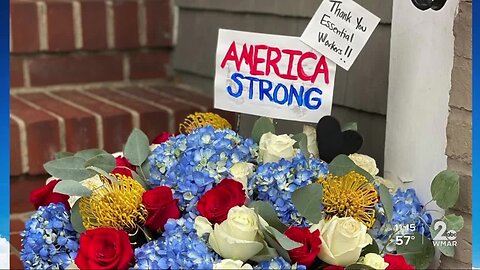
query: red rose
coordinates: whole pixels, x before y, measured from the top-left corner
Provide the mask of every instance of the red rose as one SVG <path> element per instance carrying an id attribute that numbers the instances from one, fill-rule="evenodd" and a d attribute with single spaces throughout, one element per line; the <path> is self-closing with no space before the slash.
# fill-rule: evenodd
<path id="1" fill-rule="evenodd" d="M 197 205 L 197 208 L 201 215 L 213 223 L 220 223 L 227 219 L 228 211 L 235 206 L 240 206 L 244 205 L 246 198 L 245 192 L 243 188 L 243 184 L 233 179 L 223 179 L 219 184 L 204 194 L 200 199 Z"/>
<path id="2" fill-rule="evenodd" d="M 343 270 L 346 268 L 342 266 L 331 265 L 326 267 L 325 266 L 324 270 Z"/>
<path id="3" fill-rule="evenodd" d="M 388 263 L 389 264 L 386 270 L 415 270 L 414 266 L 411 265 L 407 263 L 405 259 L 402 255 L 398 255 L 386 254 L 384 257 L 384 261 Z"/>
<path id="4" fill-rule="evenodd" d="M 99 228 L 95 229 L 89 230 L 82 234 L 79 241 L 80 245 L 75 262 L 79 269 L 128 269 L 134 258 L 134 254 L 128 235 L 125 231 L 118 230 L 111 228 Z"/>
<path id="5" fill-rule="evenodd" d="M 127 176 L 132 177 L 132 171 L 136 171 L 134 166 L 130 164 L 130 163 L 125 157 L 121 156 L 117 157 L 116 158 L 116 166 L 114 170 L 111 172 L 114 174 L 119 174 Z"/>
<path id="6" fill-rule="evenodd" d="M 51 203 L 63 203 L 66 210 L 70 211 L 70 205 L 68 201 L 69 197 L 68 195 L 57 193 L 53 191 L 57 183 L 62 180 L 52 180 L 46 185 L 31 192 L 30 195 L 30 201 L 34 206 L 37 210 L 41 206 L 47 206 Z"/>
<path id="7" fill-rule="evenodd" d="M 163 231 L 165 223 L 167 222 L 169 218 L 177 219 L 180 218 L 181 214 L 177 206 L 178 200 L 173 198 L 172 191 L 169 187 L 164 186 L 160 186 L 148 191 L 143 194 L 142 202 L 147 210 L 148 212 L 148 217 L 146 221 L 146 227 L 153 231 L 157 231 L 161 230 Z"/>
<path id="8" fill-rule="evenodd" d="M 284 234 L 290 239 L 296 242 L 303 244 L 303 246 L 287 251 L 292 261 L 302 265 L 304 265 L 308 268 L 313 262 L 317 256 L 320 252 L 320 247 L 321 243 L 319 230 L 315 230 L 314 233 L 310 232 L 308 228 L 291 227 L 286 230 Z"/>
<path id="9" fill-rule="evenodd" d="M 162 132 L 153 139 L 152 144 L 160 144 L 166 141 L 171 137 L 175 135 L 174 134 L 167 132 Z"/>

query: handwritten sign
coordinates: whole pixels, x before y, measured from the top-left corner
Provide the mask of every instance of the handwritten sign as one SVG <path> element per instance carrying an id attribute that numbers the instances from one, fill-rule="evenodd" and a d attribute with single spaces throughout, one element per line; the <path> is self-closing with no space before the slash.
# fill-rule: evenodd
<path id="1" fill-rule="evenodd" d="M 371 13 L 352 0 L 323 0 L 323 1 L 305 30 L 300 39 L 307 44 L 330 59 L 338 65 L 348 71 L 381 19 Z"/>
<path id="2" fill-rule="evenodd" d="M 215 99 L 214 106 L 219 109 L 280 119 L 308 122 L 317 122 L 322 117 L 331 113 L 336 65 L 331 61 L 308 46 L 295 37 L 263 34 L 220 29 L 217 44 L 215 76 Z"/>

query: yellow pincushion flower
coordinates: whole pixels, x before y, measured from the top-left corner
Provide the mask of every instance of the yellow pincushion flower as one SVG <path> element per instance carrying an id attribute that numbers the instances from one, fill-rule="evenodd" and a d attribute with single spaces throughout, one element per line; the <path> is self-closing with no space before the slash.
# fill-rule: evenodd
<path id="1" fill-rule="evenodd" d="M 191 133 L 194 129 L 210 125 L 215 129 L 219 129 L 232 128 L 231 124 L 228 121 L 217 114 L 209 112 L 202 113 L 198 113 L 188 115 L 184 122 L 179 125 L 179 129 L 180 133 L 187 134 Z"/>
<path id="2" fill-rule="evenodd" d="M 101 178 L 103 185 L 93 190 L 91 197 L 84 197 L 80 199 L 79 204 L 80 212 L 83 219 L 83 224 L 86 229 L 102 228 L 114 228 L 118 230 L 124 230 L 128 232 L 132 232 L 136 231 L 138 227 L 144 224 L 148 213 L 142 202 L 142 196 L 145 191 L 143 187 L 135 180 L 128 176 L 119 174 L 111 175 L 116 178 L 119 182 L 112 182 L 102 175 Z"/>
<path id="3" fill-rule="evenodd" d="M 324 207 L 324 211 L 327 219 L 328 219 L 334 216 L 343 217 L 352 217 L 365 224 L 368 228 L 372 227 L 375 221 L 375 205 L 378 201 L 378 194 L 373 184 L 372 184 L 362 175 L 353 171 L 343 176 L 337 176 L 329 175 L 324 179 L 320 179 L 319 182 L 323 184 L 323 198 L 322 202 Z"/>

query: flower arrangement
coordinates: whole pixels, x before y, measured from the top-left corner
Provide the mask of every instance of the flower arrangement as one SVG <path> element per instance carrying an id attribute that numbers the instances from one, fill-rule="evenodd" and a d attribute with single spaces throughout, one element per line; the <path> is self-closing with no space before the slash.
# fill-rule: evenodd
<path id="1" fill-rule="evenodd" d="M 379 171 L 373 158 L 357 153 L 337 153 L 329 163 L 321 160 L 326 150 L 316 146 L 318 138 L 315 128 L 306 126 L 301 134 L 277 136 L 273 122 L 263 117 L 256 122 L 250 139 L 240 136 L 225 119 L 211 113 L 196 113 L 180 125 L 181 135 L 162 133 L 151 143 L 144 133 L 134 128 L 121 155 L 115 156 L 97 148 L 73 153 L 58 153 L 55 159 L 45 164 L 45 169 L 54 177 L 43 187 L 31 193 L 30 199 L 37 210 L 26 223 L 22 243 L 21 259 L 26 269 L 245 269 L 423 269 L 429 267 L 434 257 L 435 245 L 444 255 L 453 256 L 453 249 L 443 237 L 443 228 L 451 234 L 462 230 L 463 218 L 452 213 L 434 221 L 426 204 L 421 203 L 414 190 L 397 188 L 390 182 L 376 175 Z M 452 207 L 458 198 L 458 176 L 449 170 L 438 173 L 431 183 L 432 201 L 445 210 Z M 439 220 L 446 228 L 435 226 Z"/>

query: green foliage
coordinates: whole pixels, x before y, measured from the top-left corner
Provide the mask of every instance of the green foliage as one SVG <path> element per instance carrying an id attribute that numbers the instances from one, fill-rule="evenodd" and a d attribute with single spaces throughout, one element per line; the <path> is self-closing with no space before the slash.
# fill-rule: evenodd
<path id="1" fill-rule="evenodd" d="M 462 216 L 458 216 L 454 214 L 450 214 L 445 216 L 441 219 L 441 220 L 445 222 L 446 226 L 446 232 L 450 231 L 451 230 L 458 232 L 463 228 L 464 224 L 464 220 Z M 442 254 L 449 257 L 453 257 L 455 253 L 454 246 L 444 245 L 438 245 L 438 248 Z M 441 229 L 439 226 L 436 231 L 434 224 L 429 227 L 433 238 L 437 236 Z"/>
<path id="2" fill-rule="evenodd" d="M 137 166 L 141 166 L 142 164 L 147 158 L 150 152 L 149 143 L 148 137 L 139 129 L 135 128 L 129 136 L 126 144 L 124 150 L 124 155 L 131 164 Z"/>
<path id="3" fill-rule="evenodd" d="M 63 151 L 55 153 L 54 158 L 57 159 L 63 158 L 65 157 L 72 156 L 75 154 L 68 152 L 61 152 Z"/>
<path id="4" fill-rule="evenodd" d="M 364 176 L 371 182 L 375 181 L 374 180 L 373 176 L 355 164 L 347 155 L 341 154 L 336 157 L 330 162 L 329 167 L 329 172 L 334 175 L 339 176 L 343 176 L 347 174 L 352 171 L 354 171 Z"/>
<path id="5" fill-rule="evenodd" d="M 116 161 L 113 155 L 107 153 L 105 154 L 100 154 L 90 158 L 89 159 L 85 161 L 84 166 L 87 167 L 93 166 L 101 169 L 105 171 L 106 172 L 112 172 L 116 165 Z"/>
<path id="6" fill-rule="evenodd" d="M 256 120 L 253 127 L 251 136 L 255 143 L 259 143 L 261 138 L 263 134 L 270 132 L 274 134 L 275 134 L 275 127 L 272 120 L 268 118 L 264 117 L 260 117 L 260 118 Z"/>
<path id="7" fill-rule="evenodd" d="M 55 185 L 54 192 L 71 196 L 83 196 L 87 197 L 91 196 L 92 192 L 92 191 L 78 182 L 73 180 L 62 180 Z"/>
<path id="8" fill-rule="evenodd" d="M 390 222 L 392 220 L 393 214 L 393 206 L 392 197 L 390 193 L 388 188 L 384 185 L 382 183 L 379 187 L 378 192 L 379 192 L 380 200 L 382 203 L 383 207 L 385 211 L 385 215 L 387 219 Z"/>
<path id="9" fill-rule="evenodd" d="M 75 204 L 73 206 L 71 210 L 71 213 L 70 220 L 75 231 L 79 232 L 77 233 L 82 233 L 86 231 L 86 230 L 83 224 L 83 220 L 80 212 L 79 203 L 80 200 L 77 200 Z"/>
<path id="10" fill-rule="evenodd" d="M 308 141 L 307 136 L 303 133 L 299 133 L 295 135 L 294 134 L 293 138 L 296 142 L 294 146 L 296 148 L 300 149 L 305 156 L 307 157 L 309 156 L 308 145 Z"/>
<path id="11" fill-rule="evenodd" d="M 270 226 L 267 226 L 266 229 L 267 231 L 271 233 L 271 234 L 274 238 L 280 245 L 283 249 L 288 250 L 290 250 L 301 247 L 304 245 L 302 244 L 292 240 L 274 228 Z"/>
<path id="12" fill-rule="evenodd" d="M 321 209 L 323 194 L 323 188 L 321 184 L 313 183 L 296 190 L 292 193 L 292 201 L 299 213 L 309 221 L 315 224 L 321 220 L 322 216 Z"/>
<path id="13" fill-rule="evenodd" d="M 278 217 L 271 203 L 264 201 L 254 201 L 248 206 L 255 209 L 256 213 L 260 216 L 272 227 L 283 233 L 287 228 L 287 226 L 282 223 Z"/>
<path id="14" fill-rule="evenodd" d="M 85 149 L 87 150 L 82 150 L 74 154 L 74 156 L 79 157 L 85 160 L 88 160 L 96 156 L 104 154 L 108 154 L 107 152 L 101 149 Z"/>
<path id="15" fill-rule="evenodd" d="M 68 156 L 66 157 L 50 161 L 44 164 L 44 167 L 47 172 L 53 176 L 65 180 L 72 180 L 79 181 L 87 179 L 92 177 L 96 174 L 91 171 L 86 169 L 85 164 L 86 160 L 84 158 L 73 156 Z"/>
<path id="16" fill-rule="evenodd" d="M 421 234 L 417 233 L 413 233 L 414 239 L 410 240 L 407 245 L 397 245 L 397 253 L 404 256 L 407 262 L 415 267 L 415 269 L 427 269 L 433 260 L 435 253 L 435 249 L 432 242 L 427 238 Z"/>
<path id="17" fill-rule="evenodd" d="M 443 209 L 447 209 L 453 207 L 456 203 L 458 199 L 459 193 L 459 176 L 454 172 L 449 170 L 445 170 L 436 175 L 431 184 L 431 190 L 432 198 L 437 204 L 437 205 Z"/>
<path id="18" fill-rule="evenodd" d="M 375 239 L 373 239 L 372 244 L 369 245 L 362 249 L 361 255 L 360 255 L 361 257 L 367 255 L 365 254 L 372 253 L 379 254 L 380 252 L 378 245 Z"/>
<path id="19" fill-rule="evenodd" d="M 367 265 L 359 263 L 354 263 L 356 264 L 347 265 L 349 266 L 345 267 L 345 270 L 373 270 L 375 269 Z"/>

